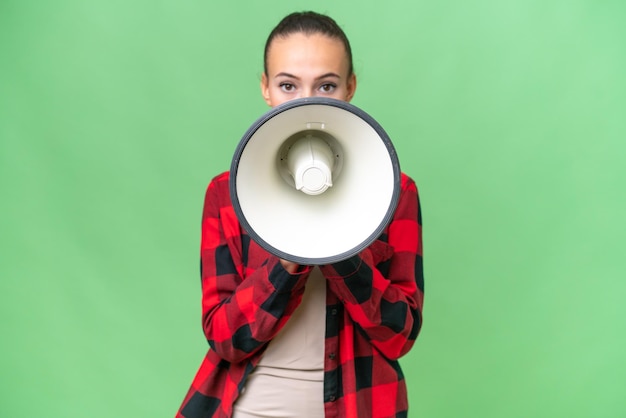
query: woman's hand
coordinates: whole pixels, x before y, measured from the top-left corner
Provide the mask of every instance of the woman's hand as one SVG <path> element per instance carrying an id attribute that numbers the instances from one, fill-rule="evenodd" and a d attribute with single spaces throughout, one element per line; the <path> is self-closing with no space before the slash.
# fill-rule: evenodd
<path id="1" fill-rule="evenodd" d="M 299 266 L 299 264 L 282 259 L 280 261 L 285 270 L 290 274 L 295 274 Z"/>

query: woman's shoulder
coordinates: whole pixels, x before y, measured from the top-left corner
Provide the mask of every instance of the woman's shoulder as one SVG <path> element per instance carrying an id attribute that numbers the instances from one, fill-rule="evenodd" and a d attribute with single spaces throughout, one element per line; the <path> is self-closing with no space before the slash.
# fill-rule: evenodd
<path id="1" fill-rule="evenodd" d="M 216 183 L 227 182 L 229 181 L 230 173 L 229 171 L 225 171 L 225 172 L 219 174 L 212 178 L 211 183 Z"/>
<path id="2" fill-rule="evenodd" d="M 212 178 L 208 186 L 209 189 L 219 187 L 228 187 L 230 177 L 230 173 L 231 172 L 228 171 L 221 173 Z"/>
<path id="3" fill-rule="evenodd" d="M 229 194 L 229 184 L 230 174 L 228 171 L 217 175 L 213 177 L 206 188 L 206 195 L 207 197 L 216 195 L 220 196 Z"/>
<path id="4" fill-rule="evenodd" d="M 416 183 L 415 182 L 410 176 L 403 172 L 401 172 L 400 183 L 401 181 L 401 189 L 405 190 L 408 189 L 417 189 Z"/>

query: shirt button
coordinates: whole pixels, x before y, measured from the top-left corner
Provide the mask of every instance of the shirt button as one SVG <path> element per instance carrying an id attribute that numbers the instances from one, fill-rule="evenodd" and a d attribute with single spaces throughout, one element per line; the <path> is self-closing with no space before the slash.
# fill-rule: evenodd
<path id="1" fill-rule="evenodd" d="M 333 395 L 331 395 L 329 399 L 331 402 L 334 402 L 336 399 L 337 398 Z"/>
<path id="2" fill-rule="evenodd" d="M 332 316 L 337 315 L 337 310 L 338 309 L 334 308 L 331 310 L 331 314 L 334 315 Z"/>
<path id="3" fill-rule="evenodd" d="M 336 358 L 336 354 L 334 353 L 330 353 L 329 356 L 330 359 L 333 360 Z"/>

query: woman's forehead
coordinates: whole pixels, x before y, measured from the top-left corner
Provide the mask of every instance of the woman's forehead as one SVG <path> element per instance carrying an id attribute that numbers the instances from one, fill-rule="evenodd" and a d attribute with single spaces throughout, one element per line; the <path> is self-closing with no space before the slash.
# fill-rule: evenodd
<path id="1" fill-rule="evenodd" d="M 273 40 L 268 50 L 268 70 L 269 74 L 285 71 L 292 67 L 292 70 L 309 68 L 310 69 L 317 68 L 322 71 L 347 72 L 349 64 L 347 55 L 344 45 L 340 40 L 321 34 L 317 33 L 309 35 L 302 33 L 295 33 L 282 37 L 278 37 Z"/>

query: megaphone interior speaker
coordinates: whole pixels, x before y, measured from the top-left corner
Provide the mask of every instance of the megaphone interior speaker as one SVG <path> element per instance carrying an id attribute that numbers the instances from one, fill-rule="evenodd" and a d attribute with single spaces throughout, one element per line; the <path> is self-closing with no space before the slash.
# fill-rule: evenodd
<path id="1" fill-rule="evenodd" d="M 237 146 L 230 168 L 230 193 L 235 212 L 242 226 L 254 241 L 271 253 L 287 260 L 308 265 L 328 264 L 346 259 L 360 252 L 377 239 L 390 221 L 397 206 L 400 192 L 400 167 L 393 144 L 384 130 L 374 119 L 362 110 L 346 102 L 327 98 L 304 98 L 289 101 L 273 108 L 256 121 L 247 131 Z M 322 147 L 321 169 L 314 168 L 313 173 L 324 173 L 328 165 L 331 185 L 321 192 L 306 193 L 297 189 L 290 167 L 295 163 L 287 161 L 295 153 L 294 148 L 299 141 L 311 141 L 311 156 L 315 153 L 314 147 Z M 298 151 L 298 160 L 308 160 L 307 153 Z M 315 184 L 318 175 L 311 176 Z"/>

